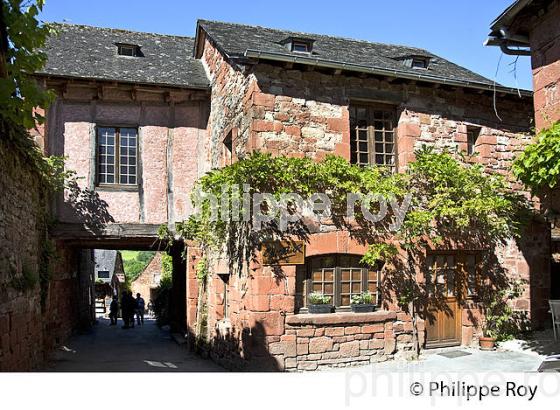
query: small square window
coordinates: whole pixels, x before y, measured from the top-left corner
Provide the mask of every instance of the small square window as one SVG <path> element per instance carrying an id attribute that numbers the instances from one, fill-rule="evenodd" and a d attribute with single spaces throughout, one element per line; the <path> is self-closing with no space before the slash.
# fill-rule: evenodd
<path id="1" fill-rule="evenodd" d="M 123 56 L 133 57 L 137 57 L 141 56 L 140 49 L 140 47 L 136 45 L 126 44 L 117 44 L 117 54 Z"/>
<path id="2" fill-rule="evenodd" d="M 101 270 L 97 272 L 97 277 L 101 279 L 109 279 L 110 277 L 110 272 L 108 271 Z"/>
<path id="3" fill-rule="evenodd" d="M 301 41 L 293 41 L 292 44 L 292 51 L 301 52 L 309 52 L 310 50 L 310 46 L 308 43 Z"/>
<path id="4" fill-rule="evenodd" d="M 413 58 L 412 61 L 412 68 L 417 69 L 427 69 L 428 67 L 428 60 L 424 58 Z"/>

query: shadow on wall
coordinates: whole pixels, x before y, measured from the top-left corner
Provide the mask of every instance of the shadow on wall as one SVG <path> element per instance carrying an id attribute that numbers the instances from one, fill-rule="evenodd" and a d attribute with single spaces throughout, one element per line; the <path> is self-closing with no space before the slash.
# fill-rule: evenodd
<path id="1" fill-rule="evenodd" d="M 86 228 L 96 234 L 100 234 L 107 223 L 115 222 L 108 209 L 108 203 L 100 198 L 98 193 L 88 188 L 80 188 L 76 181 L 70 181 L 68 188 L 68 195 L 62 206 L 65 208 L 65 213 L 72 215 L 72 219 L 84 224 Z"/>
<path id="2" fill-rule="evenodd" d="M 430 260 L 424 251 L 411 250 L 406 257 L 401 257 L 383 269 L 382 281 L 379 289 L 381 294 L 392 296 L 383 298 L 383 307 L 388 310 L 393 310 L 392 302 L 397 303 L 407 314 L 412 314 L 411 308 L 428 324 L 437 320 L 436 313 L 442 312 L 449 317 L 455 314 L 449 302 L 449 297 L 456 297 L 458 307 L 467 315 L 461 319 L 461 326 L 471 326 L 479 331 L 485 326 L 485 312 L 491 305 L 494 312 L 503 312 L 506 304 L 512 307 L 513 311 L 506 322 L 500 324 L 496 330 L 503 338 L 525 332 L 531 328 L 531 322 L 528 315 L 529 303 L 522 302 L 522 298 L 509 300 L 499 292 L 513 289 L 518 282 L 521 288 L 533 288 L 532 284 L 525 278 L 508 270 L 509 266 L 503 264 L 504 256 L 498 256 L 494 249 L 508 245 L 504 242 L 480 235 L 474 232 L 463 232 L 463 239 L 447 240 L 435 249 L 433 255 L 456 255 L 452 263 L 458 269 L 453 269 L 452 280 L 455 284 L 449 289 L 447 265 L 435 266 L 437 258 Z M 476 274 L 472 277 L 464 254 L 474 255 Z M 426 340 L 425 335 L 421 333 L 419 340 L 421 348 Z M 464 248 L 464 252 L 445 254 L 446 250 L 453 251 Z M 466 293 L 470 284 L 473 290 L 472 296 Z M 427 269 L 433 264 L 437 272 L 431 272 Z M 450 231 L 445 237 L 453 238 Z M 518 243 L 519 248 L 523 253 L 523 246 Z M 532 260 L 524 253 L 530 264 Z M 450 295 L 447 290 L 453 289 Z M 418 273 L 422 279 L 418 280 Z M 410 304 L 412 297 L 414 302 Z"/>
<path id="3" fill-rule="evenodd" d="M 269 351 L 267 346 L 265 330 L 263 326 L 260 322 L 256 322 L 253 327 L 247 327 L 242 330 L 232 327 L 217 329 L 214 337 L 208 343 L 200 343 L 195 346 L 195 350 L 203 356 L 208 357 L 229 370 L 236 371 L 282 371 L 283 367 Z"/>

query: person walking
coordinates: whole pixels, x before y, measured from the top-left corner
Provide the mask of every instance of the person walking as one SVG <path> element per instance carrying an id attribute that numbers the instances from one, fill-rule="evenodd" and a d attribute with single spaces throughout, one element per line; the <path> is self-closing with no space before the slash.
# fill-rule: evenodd
<path id="1" fill-rule="evenodd" d="M 135 326 L 135 319 L 136 305 L 136 301 L 131 291 L 128 292 L 129 313 L 129 326 L 132 328 L 136 327 Z"/>
<path id="2" fill-rule="evenodd" d="M 136 298 L 136 314 L 137 324 L 139 325 L 143 325 L 144 320 L 145 302 L 140 293 L 137 293 Z"/>
<path id="3" fill-rule="evenodd" d="M 121 302 L 121 307 L 123 320 L 124 324 L 123 329 L 127 329 L 134 326 L 134 319 L 131 324 L 131 317 L 133 320 L 134 313 L 135 301 L 131 295 L 128 291 L 123 291 Z"/>
<path id="4" fill-rule="evenodd" d="M 110 311 L 109 316 L 111 323 L 110 321 L 110 326 L 117 325 L 117 321 L 119 308 L 119 304 L 116 296 L 113 296 L 113 298 L 110 305 Z"/>

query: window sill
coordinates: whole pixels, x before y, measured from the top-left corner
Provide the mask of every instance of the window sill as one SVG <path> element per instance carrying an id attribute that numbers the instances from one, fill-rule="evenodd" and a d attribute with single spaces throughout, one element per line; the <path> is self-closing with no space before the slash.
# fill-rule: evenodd
<path id="1" fill-rule="evenodd" d="M 97 191 L 121 191 L 136 192 L 139 190 L 138 185 L 124 185 L 100 184 L 95 187 L 96 192 Z"/>
<path id="2" fill-rule="evenodd" d="M 286 324 L 293 326 L 316 325 L 331 325 L 356 324 L 382 322 L 389 320 L 396 320 L 396 312 L 394 312 L 383 310 L 378 310 L 378 311 L 366 313 L 340 312 L 321 314 L 315 314 L 303 313 L 292 315 L 286 317 Z"/>

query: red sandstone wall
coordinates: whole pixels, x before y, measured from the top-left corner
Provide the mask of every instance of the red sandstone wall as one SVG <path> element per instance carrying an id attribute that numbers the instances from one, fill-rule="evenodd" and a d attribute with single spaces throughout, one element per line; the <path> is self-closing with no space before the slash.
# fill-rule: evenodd
<path id="1" fill-rule="evenodd" d="M 544 15 L 535 20 L 530 36 L 531 56 L 533 72 L 534 103 L 535 109 L 535 123 L 537 130 L 549 127 L 553 123 L 560 120 L 560 23 L 560 2 L 556 1 Z"/>
<path id="2" fill-rule="evenodd" d="M 47 238 L 44 228 L 46 194 L 39 184 L 39 177 L 20 156 L 20 154 L 5 143 L 0 143 L 0 162 L 4 165 L 0 177 L 0 236 L 2 243 L 0 250 L 0 371 L 28 371 L 43 366 L 54 348 L 62 343 L 78 325 L 80 308 L 89 301 L 80 299 L 78 291 L 78 249 L 65 248 L 62 244 L 57 244 L 57 254 L 51 261 L 50 277 L 46 285 L 39 280 L 40 271 L 44 266 L 44 262 L 41 258 Z M 36 281 L 32 286 L 22 287 L 14 285 L 14 280 L 23 277 L 24 270 L 35 277 Z"/>
<path id="3" fill-rule="evenodd" d="M 508 170 L 514 157 L 531 139 L 530 130 L 532 113 L 531 100 L 501 94 L 496 101 L 501 120 L 496 117 L 491 94 L 458 89 L 440 88 L 414 83 L 405 85 L 370 77 L 332 74 L 293 69 L 261 63 L 246 69 L 231 66 L 207 39 L 202 57 L 212 77 L 212 112 L 209 125 L 211 137 L 208 158 L 213 166 L 219 166 L 223 139 L 232 127 L 237 128 L 236 152 L 238 157 L 255 149 L 279 155 L 307 156 L 321 160 L 326 154 L 337 154 L 349 159 L 350 145 L 349 103 L 355 100 L 391 103 L 398 111 L 397 147 L 399 172 L 405 170 L 408 162 L 414 159 L 414 150 L 423 144 L 466 150 L 467 126 L 474 125 L 482 128 L 475 149 L 480 154 L 471 161 L 483 163 L 487 171 L 505 175 L 514 183 Z M 346 331 L 346 323 L 331 323 L 317 327 L 305 325 L 301 330 L 290 318 L 297 317 L 298 301 L 302 299 L 296 286 L 299 269 L 294 266 L 283 266 L 280 272 L 253 263 L 247 273 L 230 275 L 229 317 L 223 317 L 224 284 L 215 273 L 209 283 L 207 306 L 207 333 L 213 357 L 231 367 L 242 367 L 250 363 L 273 369 L 312 369 L 325 365 L 345 365 L 359 361 L 383 360 L 382 356 L 392 357 L 394 350 L 379 342 L 370 342 L 360 329 L 358 339 Z M 501 262 L 512 277 L 525 279 L 528 283 L 523 297 L 516 301 L 516 308 L 528 314 L 542 310 L 531 301 L 541 296 L 545 288 L 547 242 L 529 240 L 522 244 L 511 243 L 504 249 L 497 250 Z M 349 239 L 343 231 L 311 235 L 305 256 L 336 252 L 362 254 L 366 250 Z M 390 314 L 402 315 L 387 326 L 399 322 L 396 333 L 388 327 L 384 339 L 405 351 L 410 348 L 410 320 L 389 301 Z M 471 320 L 480 316 L 479 307 L 472 304 L 462 312 L 463 344 L 472 344 L 480 333 Z M 342 332 L 343 339 L 323 339 L 328 327 L 337 329 L 328 332 Z M 546 239 L 546 229 L 532 227 L 534 234 Z M 311 353 L 311 343 L 324 346 Z M 216 262 L 214 273 L 224 269 Z M 196 304 L 196 299 L 191 299 L 191 310 Z M 333 227 L 321 226 L 328 232 Z"/>

